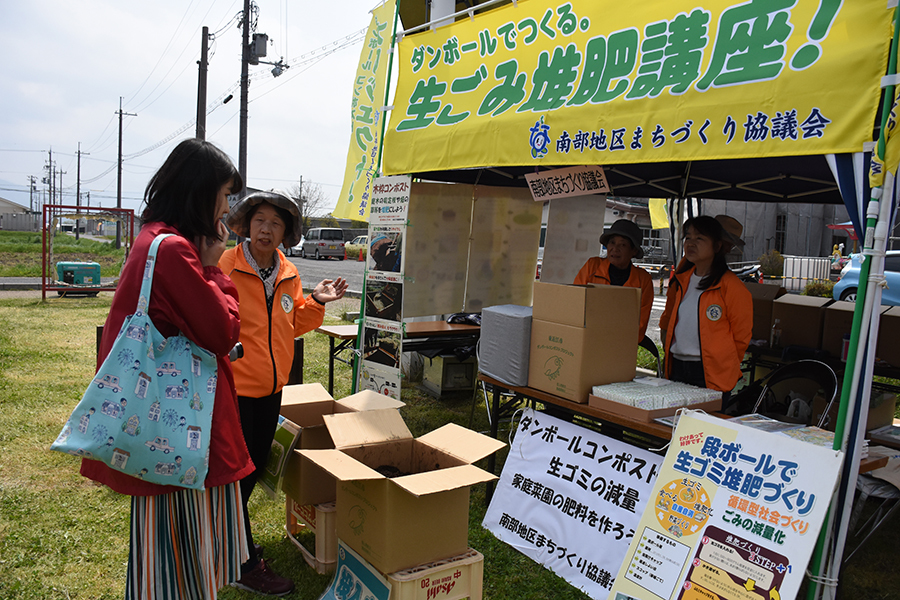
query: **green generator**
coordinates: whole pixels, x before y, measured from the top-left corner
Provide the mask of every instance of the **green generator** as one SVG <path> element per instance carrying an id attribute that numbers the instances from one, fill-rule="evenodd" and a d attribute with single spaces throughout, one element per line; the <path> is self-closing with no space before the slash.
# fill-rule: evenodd
<path id="1" fill-rule="evenodd" d="M 70 285 L 99 286 L 101 283 L 100 268 L 100 264 L 95 262 L 65 262 L 61 261 L 56 263 L 57 281 Z"/>

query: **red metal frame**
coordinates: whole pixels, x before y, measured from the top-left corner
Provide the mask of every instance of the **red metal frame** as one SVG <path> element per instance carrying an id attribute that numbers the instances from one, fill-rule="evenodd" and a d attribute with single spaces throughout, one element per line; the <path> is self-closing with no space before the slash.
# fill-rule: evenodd
<path id="1" fill-rule="evenodd" d="M 108 286 L 60 285 L 55 276 L 55 269 L 50 268 L 53 258 L 52 237 L 51 233 L 56 227 L 56 220 L 64 218 L 82 219 L 103 216 L 110 220 L 123 222 L 123 229 L 122 242 L 125 249 L 125 259 L 129 256 L 134 236 L 134 210 L 126 209 L 99 207 L 83 207 L 67 205 L 55 205 L 45 204 L 43 208 L 42 235 L 42 299 L 46 300 L 47 292 L 65 292 L 90 290 L 90 292 L 109 291 L 116 291 L 116 285 Z"/>

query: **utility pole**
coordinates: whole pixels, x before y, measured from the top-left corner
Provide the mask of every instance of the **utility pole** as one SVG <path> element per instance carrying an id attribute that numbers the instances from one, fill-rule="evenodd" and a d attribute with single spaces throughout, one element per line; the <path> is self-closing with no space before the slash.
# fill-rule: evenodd
<path id="1" fill-rule="evenodd" d="M 122 149 L 123 127 L 123 116 L 138 116 L 133 113 L 124 113 L 122 109 L 122 97 L 120 97 L 120 103 L 119 110 L 115 113 L 119 115 L 118 132 L 118 148 L 117 181 L 117 208 L 121 209 L 122 191 Z M 116 220 L 116 249 L 121 249 L 121 234 L 122 224 L 121 220 Z"/>
<path id="2" fill-rule="evenodd" d="M 209 31 L 207 26 L 202 27 L 201 56 L 200 61 L 198 61 L 199 67 L 196 130 L 195 136 L 199 139 L 205 139 L 206 121 L 207 85 L 208 57 L 208 47 Z"/>
<path id="3" fill-rule="evenodd" d="M 34 214 L 33 201 L 33 195 L 36 190 L 36 176 L 28 176 L 29 184 L 29 211 Z"/>
<path id="4" fill-rule="evenodd" d="M 52 207 L 54 203 L 53 187 L 55 180 L 55 171 L 52 159 L 52 147 L 48 152 L 48 163 L 45 168 L 47 169 L 48 176 L 44 178 L 41 182 L 48 185 L 49 203 Z"/>
<path id="5" fill-rule="evenodd" d="M 239 164 L 238 169 L 244 184 L 244 188 L 241 192 L 241 197 L 246 196 L 247 180 L 247 131 L 250 51 L 249 39 L 251 14 L 251 0 L 244 0 L 243 5 L 242 36 L 242 55 L 240 84 L 241 88 L 239 116 Z"/>
<path id="6" fill-rule="evenodd" d="M 77 159 L 77 171 L 76 194 L 76 206 L 80 207 L 81 203 L 80 186 L 80 163 L 82 154 L 89 155 L 89 153 L 82 153 L 80 149 L 81 142 L 78 142 Z M 76 217 L 75 230 L 75 237 L 76 241 L 79 240 L 80 234 L 80 219 Z"/>

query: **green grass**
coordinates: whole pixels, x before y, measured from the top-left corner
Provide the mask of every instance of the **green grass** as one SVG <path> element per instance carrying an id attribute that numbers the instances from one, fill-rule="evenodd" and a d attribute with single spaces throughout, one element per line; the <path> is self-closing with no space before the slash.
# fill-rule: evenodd
<path id="1" fill-rule="evenodd" d="M 76 241 L 73 234 L 59 233 L 53 237 L 53 253 L 50 267 L 55 270 L 55 263 L 61 261 L 84 262 L 96 262 L 101 265 L 101 277 L 115 277 L 119 275 L 124 258 L 124 249 L 115 249 L 114 240 L 100 241 L 82 237 Z M 5 231 L 0 231 L 0 277 L 41 277 L 42 243 L 41 233 Z"/>
<path id="2" fill-rule="evenodd" d="M 95 328 L 104 322 L 112 294 L 102 293 L 98 298 L 50 298 L 46 303 L 29 299 L 0 299 L 0 531 L 0 598 L 11 600 L 120 599 L 123 594 L 128 538 L 129 500 L 79 476 L 77 459 L 47 450 L 94 373 Z M 484 598 L 491 600 L 545 599 L 583 600 L 587 597 L 546 569 L 501 542 L 482 528 L 485 485 L 472 488 L 470 510 L 469 545 L 484 554 Z M 295 580 L 297 588 L 288 599 L 316 599 L 331 581 L 331 575 L 320 575 L 306 565 L 299 550 L 286 538 L 284 496 L 274 500 L 257 490 L 250 502 L 255 537 L 276 571 Z M 893 567 L 896 525 L 869 542 L 867 551 L 854 559 L 843 575 L 844 598 L 900 598 L 900 574 Z M 451 421 L 468 427 L 473 395 L 463 392 L 436 400 L 407 385 L 401 395 L 407 406 L 400 411 L 416 437 Z M 310 332 L 305 337 L 305 382 L 328 384 L 327 337 Z M 350 394 L 349 367 L 336 363 L 335 398 Z M 483 400 L 478 394 L 473 429 L 485 432 L 488 428 Z M 258 600 L 259 596 L 229 588 L 220 593 L 222 599 Z M 326 324 L 342 324 L 338 311 L 357 308 L 345 300 L 343 309 L 329 307 Z M 508 426 L 502 426 L 501 439 L 508 437 Z"/>

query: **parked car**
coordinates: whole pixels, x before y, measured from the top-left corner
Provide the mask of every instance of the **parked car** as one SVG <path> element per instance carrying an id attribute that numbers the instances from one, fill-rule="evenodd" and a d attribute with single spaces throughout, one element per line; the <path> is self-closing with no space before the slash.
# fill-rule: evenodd
<path id="1" fill-rule="evenodd" d="M 282 247 L 283 253 L 287 256 L 297 256 L 301 255 L 302 245 L 305 240 L 305 236 L 301 236 L 300 240 L 297 245 L 290 247 L 286 248 Z"/>
<path id="2" fill-rule="evenodd" d="M 840 280 L 833 286 L 833 297 L 837 300 L 841 300 L 855 302 L 859 285 L 860 261 L 859 263 L 860 254 L 851 254 L 849 262 L 842 268 Z M 885 277 L 887 284 L 882 293 L 882 305 L 900 306 L 900 251 L 887 251 L 885 259 Z"/>
<path id="3" fill-rule="evenodd" d="M 305 239 L 300 248 L 300 254 L 302 258 L 313 257 L 316 259 L 331 257 L 337 257 L 342 261 L 345 256 L 344 251 L 343 230 L 339 228 L 314 228 L 307 231 Z"/>
<path id="4" fill-rule="evenodd" d="M 356 237 L 347 244 L 350 245 L 359 245 L 366 246 L 368 242 L 368 235 L 361 235 Z"/>

